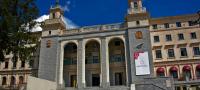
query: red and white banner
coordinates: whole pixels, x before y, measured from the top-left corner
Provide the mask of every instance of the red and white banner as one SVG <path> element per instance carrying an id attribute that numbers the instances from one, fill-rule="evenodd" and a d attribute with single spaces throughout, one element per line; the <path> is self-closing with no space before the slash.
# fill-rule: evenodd
<path id="1" fill-rule="evenodd" d="M 149 59 L 148 52 L 144 52 L 138 51 L 139 52 L 134 52 L 135 67 L 136 69 L 136 75 L 145 75 L 150 74 L 150 68 Z"/>

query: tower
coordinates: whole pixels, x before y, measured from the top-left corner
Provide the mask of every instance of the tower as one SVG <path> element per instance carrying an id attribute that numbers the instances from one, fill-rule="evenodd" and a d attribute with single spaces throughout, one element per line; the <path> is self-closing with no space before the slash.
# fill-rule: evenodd
<path id="1" fill-rule="evenodd" d="M 42 22 L 42 27 L 43 31 L 42 32 L 42 36 L 46 36 L 57 35 L 62 34 L 64 29 L 66 29 L 66 26 L 63 20 L 63 15 L 64 13 L 60 5 L 59 4 L 59 0 L 56 0 L 56 2 L 55 6 L 54 6 L 50 8 L 49 19 L 45 20 L 43 24 Z"/>
<path id="2" fill-rule="evenodd" d="M 129 46 L 128 46 L 130 49 L 130 64 L 131 62 L 130 69 L 131 74 L 129 77 L 132 79 L 128 82 L 132 84 L 137 84 L 137 82 L 143 80 L 144 78 L 148 78 L 153 76 L 153 62 L 151 50 L 150 34 L 149 27 L 149 22 L 150 18 L 148 12 L 147 12 L 145 7 L 142 6 L 142 0 L 128 0 L 128 4 L 129 8 L 128 9 L 128 13 L 126 17 L 126 22 L 128 34 Z M 145 63 L 139 63 L 137 62 L 143 59 L 133 58 L 136 56 L 141 54 L 145 54 L 146 52 L 146 55 L 141 57 L 145 58 Z M 142 71 L 144 72 L 139 72 Z M 142 65 L 143 64 L 145 65 Z"/>
<path id="3" fill-rule="evenodd" d="M 128 7 L 129 5 L 128 13 L 131 14 L 141 13 L 145 13 L 146 12 L 146 8 L 142 6 L 142 1 L 140 0 L 128 0 Z"/>
<path id="4" fill-rule="evenodd" d="M 147 26 L 149 25 L 149 21 L 148 19 L 150 18 L 148 12 L 147 12 L 145 7 L 143 7 L 142 2 L 142 0 L 128 0 L 128 16 L 127 14 L 126 19 L 128 27 L 132 27 L 143 26 Z"/>

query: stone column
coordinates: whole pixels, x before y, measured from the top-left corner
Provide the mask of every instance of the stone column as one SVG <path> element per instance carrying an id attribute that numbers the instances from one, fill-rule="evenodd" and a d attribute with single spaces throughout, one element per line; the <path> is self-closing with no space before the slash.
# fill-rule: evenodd
<path id="1" fill-rule="evenodd" d="M 78 88 L 82 88 L 85 87 L 85 82 L 86 84 L 85 77 L 85 41 L 83 40 L 79 40 L 78 43 L 78 61 L 77 65 L 78 63 L 77 68 L 77 79 L 78 83 L 76 84 L 78 84 Z"/>
<path id="2" fill-rule="evenodd" d="M 101 78 L 102 76 L 101 81 L 101 87 L 106 87 L 110 86 L 109 73 L 109 56 L 108 47 L 108 43 L 107 39 L 103 37 L 102 39 L 101 37 L 101 48 L 100 52 L 101 58 Z"/>
<path id="3" fill-rule="evenodd" d="M 64 86 L 63 83 L 64 85 L 63 80 L 63 61 L 64 57 L 63 59 L 64 55 L 64 44 L 62 41 L 61 44 L 58 49 L 60 50 L 60 58 L 58 59 L 59 61 L 59 67 L 58 65 L 59 69 L 59 76 L 57 77 L 59 77 L 58 81 L 59 85 L 59 89 L 60 88 Z"/>

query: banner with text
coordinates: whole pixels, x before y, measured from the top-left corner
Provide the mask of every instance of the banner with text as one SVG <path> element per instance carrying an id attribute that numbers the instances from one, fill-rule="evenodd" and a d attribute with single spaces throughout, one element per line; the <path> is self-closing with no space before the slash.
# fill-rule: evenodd
<path id="1" fill-rule="evenodd" d="M 136 75 L 145 75 L 150 74 L 150 70 L 149 59 L 148 52 L 134 52 L 134 56 L 136 71 Z"/>

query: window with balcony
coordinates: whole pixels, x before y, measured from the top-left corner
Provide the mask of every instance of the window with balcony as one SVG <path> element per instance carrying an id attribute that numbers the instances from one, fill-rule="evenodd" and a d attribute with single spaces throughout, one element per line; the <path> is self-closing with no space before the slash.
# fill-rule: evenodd
<path id="1" fill-rule="evenodd" d="M 169 28 L 169 23 L 165 23 L 164 26 L 165 28 Z"/>
<path id="2" fill-rule="evenodd" d="M 157 50 L 155 51 L 156 55 L 157 60 L 158 59 L 162 58 L 162 54 L 161 50 Z"/>
<path id="3" fill-rule="evenodd" d="M 171 58 L 175 57 L 174 53 L 174 49 L 168 49 L 168 57 Z"/>
<path id="4" fill-rule="evenodd" d="M 181 25 L 182 27 L 181 22 L 176 22 L 176 26 L 179 27 L 181 27 Z"/>
<path id="5" fill-rule="evenodd" d="M 153 24 L 155 25 L 152 25 L 153 29 L 158 29 L 157 24 Z"/>
<path id="6" fill-rule="evenodd" d="M 172 41 L 172 39 L 171 35 L 166 35 L 166 41 Z"/>
<path id="7" fill-rule="evenodd" d="M 180 48 L 180 51 L 181 57 L 185 57 L 188 56 L 187 51 L 187 49 L 185 48 Z"/>
<path id="8" fill-rule="evenodd" d="M 159 36 L 154 36 L 154 42 L 160 42 Z"/>
<path id="9" fill-rule="evenodd" d="M 192 32 L 191 34 L 190 32 L 191 39 L 197 39 L 196 32 Z"/>
<path id="10" fill-rule="evenodd" d="M 200 51 L 199 47 L 193 47 L 193 52 L 195 56 L 199 56 L 200 55 Z"/>
<path id="11" fill-rule="evenodd" d="M 178 34 L 178 39 L 180 40 L 184 40 L 184 36 L 181 32 L 181 34 Z"/>

